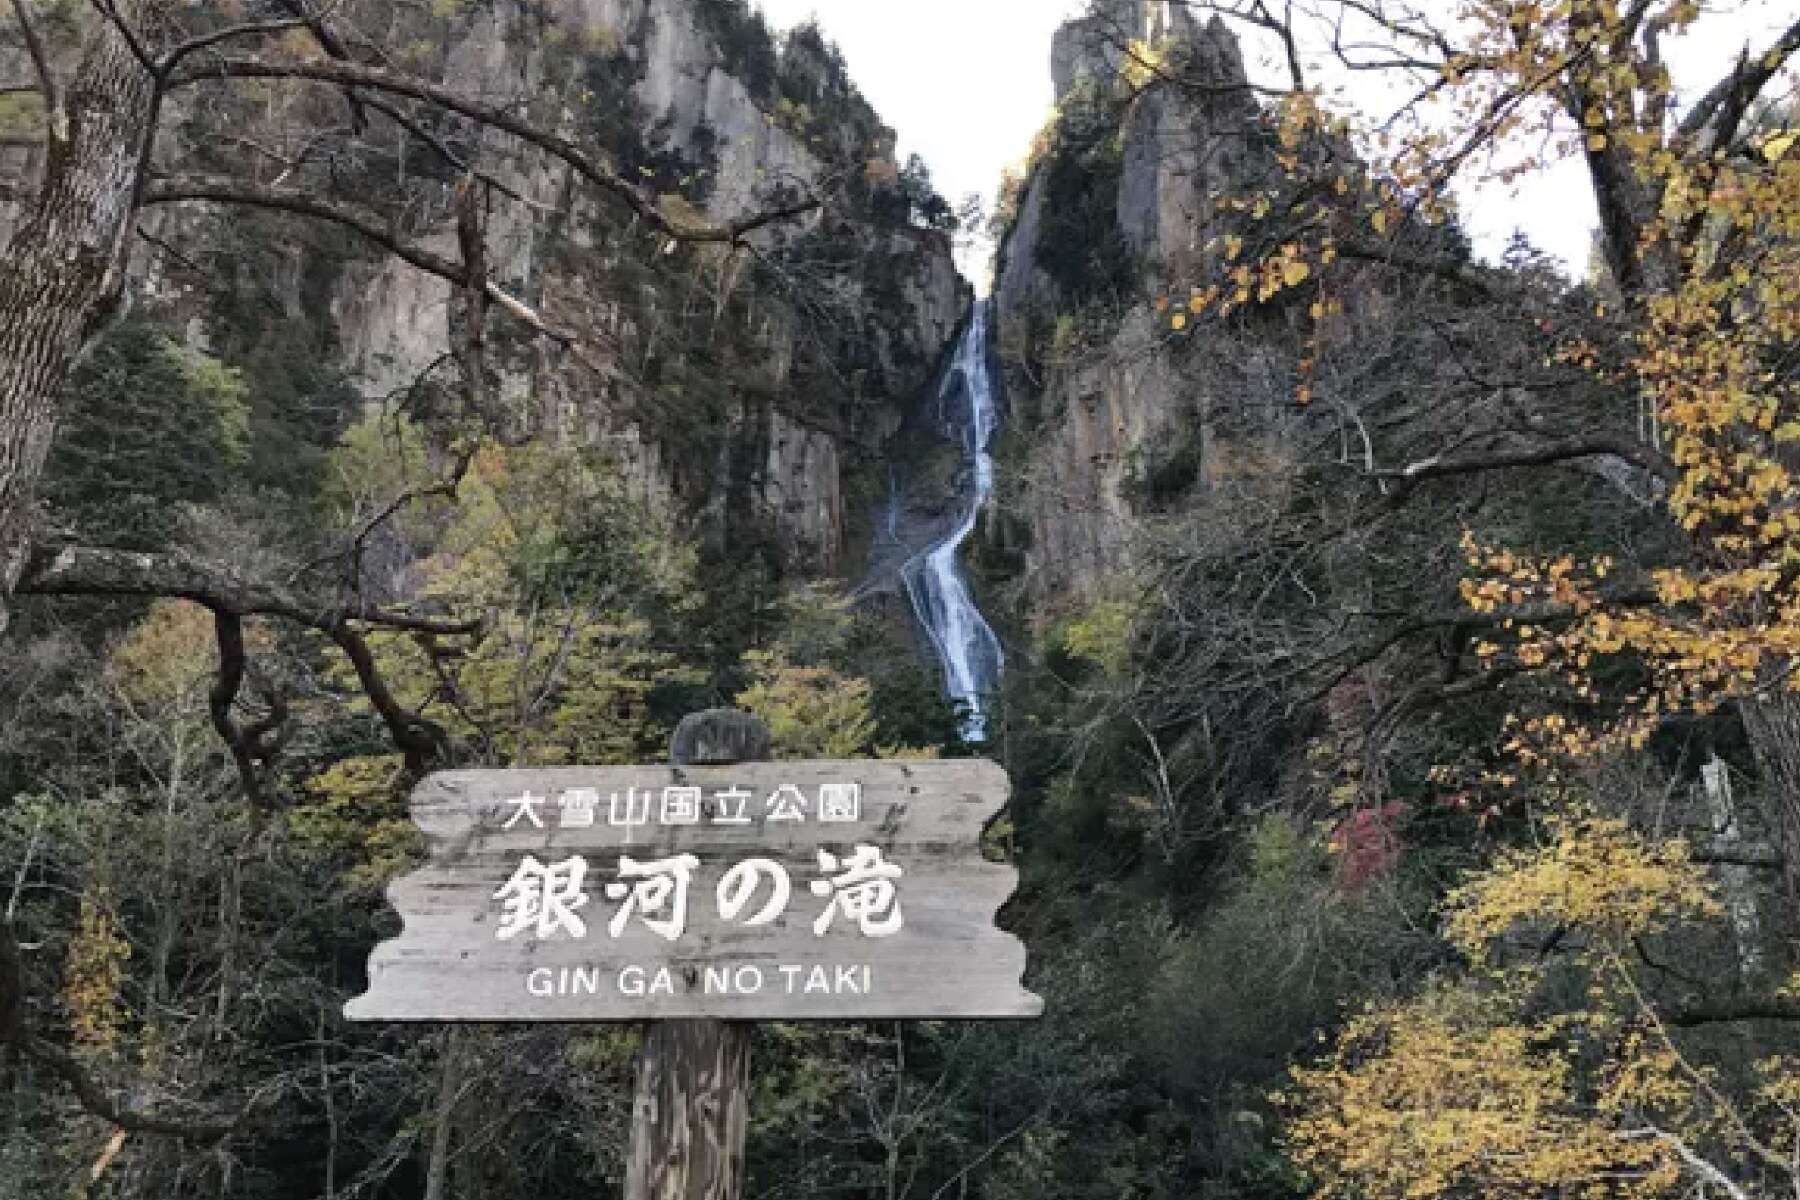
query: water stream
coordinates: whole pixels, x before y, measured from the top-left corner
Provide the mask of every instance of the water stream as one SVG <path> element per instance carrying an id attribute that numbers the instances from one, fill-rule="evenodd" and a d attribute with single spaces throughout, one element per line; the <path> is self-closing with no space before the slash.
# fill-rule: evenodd
<path id="1" fill-rule="evenodd" d="M 991 702 L 1005 661 L 999 641 L 976 605 L 957 556 L 994 488 L 994 465 L 987 448 L 999 418 L 987 351 L 989 303 L 977 302 L 937 394 L 941 430 L 962 446 L 966 479 L 961 488 L 960 519 L 950 532 L 907 560 L 899 571 L 914 613 L 929 636 L 943 670 L 945 693 L 962 708 L 962 737 L 971 742 L 987 741 Z"/>

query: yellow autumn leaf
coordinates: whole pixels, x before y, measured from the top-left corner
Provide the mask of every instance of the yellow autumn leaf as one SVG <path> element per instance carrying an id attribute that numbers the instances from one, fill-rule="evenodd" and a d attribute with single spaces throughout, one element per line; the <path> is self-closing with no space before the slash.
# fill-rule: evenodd
<path id="1" fill-rule="evenodd" d="M 1290 287 L 1298 286 L 1310 276 L 1310 268 L 1305 262 L 1297 260 L 1289 260 L 1285 265 L 1283 271 L 1284 282 Z"/>
<path id="2" fill-rule="evenodd" d="M 1769 137 L 1762 143 L 1761 152 L 1766 160 L 1773 162 L 1783 157 L 1800 138 L 1800 130 L 1792 130 Z"/>

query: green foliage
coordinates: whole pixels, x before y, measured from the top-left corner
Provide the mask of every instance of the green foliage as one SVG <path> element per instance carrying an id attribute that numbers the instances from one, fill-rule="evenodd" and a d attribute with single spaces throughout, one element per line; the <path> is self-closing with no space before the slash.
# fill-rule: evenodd
<path id="1" fill-rule="evenodd" d="M 772 101 L 776 92 L 779 58 L 776 42 L 761 11 L 743 0 L 697 0 L 694 9 L 702 27 L 712 35 L 719 49 L 724 69 L 742 82 L 753 98 L 764 104 Z"/>
<path id="2" fill-rule="evenodd" d="M 737 706 L 760 717 L 769 725 L 778 756 L 794 758 L 853 758 L 869 754 L 877 727 L 871 708 L 872 689 L 866 680 L 846 677 L 828 668 L 795 665 L 776 652 L 756 651 L 746 655 L 751 684 L 734 699 Z"/>
<path id="3" fill-rule="evenodd" d="M 26 91 L 0 95 L 0 134 L 23 138 L 34 136 L 42 127 L 43 117 L 43 106 L 41 97 L 37 92 Z"/>
<path id="4" fill-rule="evenodd" d="M 1393 919 L 1396 913 L 1424 916 L 1432 897 L 1417 876 L 1389 877 L 1366 889 L 1351 891 L 1340 886 L 1323 832 L 1304 828 L 1287 815 L 1271 814 L 1247 830 L 1241 861 L 1219 888 L 1219 898 L 1162 965 L 1149 992 L 1147 1023 L 1156 1029 L 1147 1040 L 1166 1078 L 1184 1093 L 1202 1096 L 1237 1091 L 1239 1104 L 1261 1109 L 1260 1093 L 1276 1084 L 1289 1061 L 1306 1053 L 1317 1030 L 1334 1019 L 1343 996 L 1373 993 L 1429 962 L 1438 952 L 1434 941 L 1417 926 Z"/>
<path id="5" fill-rule="evenodd" d="M 929 228 L 952 232 L 958 228 L 957 215 L 949 203 L 937 191 L 932 181 L 928 166 L 918 154 L 911 154 L 901 169 L 898 178 L 898 202 L 903 207 L 905 220 Z"/>
<path id="6" fill-rule="evenodd" d="M 408 528 L 421 575 L 421 593 L 469 612 L 488 612 L 488 621 L 476 644 L 448 660 L 412 637 L 386 632 L 370 638 L 380 664 L 401 702 L 436 719 L 484 761 L 513 764 L 606 763 L 655 760 L 676 717 L 664 699 L 703 678 L 675 652 L 685 615 L 692 612 L 695 553 L 644 507 L 629 500 L 605 461 L 594 454 L 539 445 L 507 448 L 488 443 L 474 454 L 454 506 L 419 515 Z M 370 421 L 351 430 L 334 459 L 345 493 L 371 493 L 367 504 L 380 504 L 431 477 L 410 427 Z M 347 696 L 359 692 L 346 664 L 333 670 Z"/>
<path id="7" fill-rule="evenodd" d="M 880 146 L 889 144 L 892 136 L 852 80 L 842 54 L 813 19 L 790 28 L 782 42 L 777 87 L 779 99 L 787 101 L 791 111 L 804 111 L 809 118 L 791 130 L 824 158 L 860 169 Z"/>
<path id="8" fill-rule="evenodd" d="M 1133 609 L 1129 603 L 1118 600 L 1102 600 L 1089 605 L 1084 612 L 1063 622 L 1056 631 L 1056 638 L 1063 652 L 1074 658 L 1086 661 L 1110 675 L 1118 675 L 1129 664 L 1133 649 Z"/>
<path id="9" fill-rule="evenodd" d="M 340 865 L 348 885 L 372 894 L 416 861 L 422 841 L 409 815 L 401 783 L 401 764 L 399 755 L 383 754 L 343 758 L 305 782 L 305 799 L 286 815 L 286 830 L 298 850 L 312 857 Z"/>
<path id="10" fill-rule="evenodd" d="M 101 339 L 74 374 L 65 412 L 46 472 L 45 492 L 52 505 L 91 539 L 144 550 L 161 546 L 175 533 L 183 506 L 212 503 L 242 479 L 250 454 L 250 403 L 243 373 L 214 357 L 186 348 L 148 321 L 132 320 L 118 326 Z"/>
<path id="11" fill-rule="evenodd" d="M 1073 307 L 1096 301 L 1116 303 L 1133 294 L 1138 286 L 1138 262 L 1119 228 L 1115 203 L 1123 176 L 1123 149 L 1114 112 L 1106 102 L 1092 97 L 1066 103 L 1049 149 L 1037 167 L 1044 192 L 1042 223 L 1036 246 L 1036 261 L 1056 284 L 1063 299 Z"/>
<path id="12" fill-rule="evenodd" d="M 335 328 L 328 318 L 332 294 L 346 265 L 368 255 L 368 247 L 341 230 L 316 226 L 299 228 L 271 214 L 238 214 L 224 232 L 226 244 L 212 261 L 206 291 L 211 304 L 206 325 L 212 353 L 241 374 L 249 408 L 250 457 L 244 479 L 253 488 L 271 488 L 295 497 L 312 497 L 320 486 L 325 456 L 363 403 L 343 365 Z"/>
<path id="13" fill-rule="evenodd" d="M 908 296 L 920 242 L 901 228 L 935 206 L 922 169 L 909 175 L 908 211 L 878 216 L 864 167 L 891 154 L 891 140 L 816 27 L 799 30 L 776 57 L 755 10 L 723 0 L 696 8 L 720 17 L 741 74 L 848 183 L 839 220 L 731 267 L 606 223 L 541 223 L 536 270 L 622 304 L 620 361 L 641 374 L 621 400 L 675 486 L 665 496 L 591 444 L 477 444 L 444 369 L 397 396 L 363 398 L 349 384 L 337 335 L 346 269 L 364 270 L 370 251 L 341 233 L 255 212 L 219 219 L 169 317 L 205 331 L 206 354 L 149 321 L 126 323 L 91 358 L 92 412 L 74 415 L 58 507 L 103 541 L 168 549 L 182 505 L 234 570 L 386 605 L 485 618 L 478 639 L 372 635 L 377 664 L 398 699 L 449 731 L 451 764 L 659 761 L 679 715 L 738 695 L 767 706 L 792 752 L 863 753 L 954 744 L 954 718 L 896 622 L 852 614 L 792 584 L 812 568 L 775 535 L 766 480 L 777 410 L 856 442 L 883 420 L 894 389 L 928 365 Z M 292 709 L 269 778 L 270 808 L 252 813 L 212 721 L 212 616 L 193 605 L 148 607 L 113 643 L 37 622 L 0 664 L 0 877 L 15 882 L 33 1028 L 53 1045 L 86 1039 L 107 1093 L 167 1115 L 231 1115 L 256 1096 L 269 1103 L 215 1151 L 133 1134 L 97 1184 L 87 1178 L 112 1128 L 81 1115 L 64 1083 L 27 1064 L 0 1098 L 0 1195 L 237 1195 L 257 1200 L 422 1194 L 435 1100 L 449 1072 L 458 1098 L 447 1195 L 502 1200 L 615 1191 L 622 1173 L 634 1032 L 437 1031 L 346 1025 L 339 1007 L 362 986 L 367 951 L 394 923 L 380 888 L 419 855 L 397 756 L 335 647 L 288 624 L 249 623 L 251 674 L 232 715 L 248 727 L 278 693 Z M 758 1170 L 827 1188 L 908 1180 L 916 1197 L 989 1174 L 982 1074 L 963 1071 L 969 1032 L 959 1025 L 760 1033 L 758 1081 L 775 1100 L 759 1105 Z M 582 56 L 584 128 L 627 172 L 697 203 L 706 196 L 709 147 L 665 152 L 629 99 L 643 56 L 605 38 L 583 47 L 546 36 L 535 53 Z M 335 188 L 411 222 L 449 173 L 407 138 L 374 151 L 334 131 L 316 145 Z M 415 37 L 396 62 L 424 63 L 487 5 L 436 4 L 379 15 Z M 341 96 L 298 92 L 283 118 L 341 120 Z M 356 576 L 332 578 L 350 534 L 393 505 L 393 515 L 365 539 Z M 287 103 L 274 88 L 220 95 L 227 118 Z M 193 137 L 197 166 L 229 172 L 243 147 Z M 254 506 L 292 537 L 266 545 L 231 523 Z M 817 296 L 848 278 L 868 302 L 823 309 Z M 476 451 L 454 495 L 412 495 L 448 478 L 471 444 Z M 497 331 L 490 344 L 498 365 L 532 348 Z M 452 122 L 430 128 L 461 152 L 476 149 L 467 131 Z M 1061 1144 L 1032 1125 L 1000 1148 Z M 792 374 L 770 369 L 791 345 Z M 1072 1030 L 1063 1061 L 1082 1065 Z"/>

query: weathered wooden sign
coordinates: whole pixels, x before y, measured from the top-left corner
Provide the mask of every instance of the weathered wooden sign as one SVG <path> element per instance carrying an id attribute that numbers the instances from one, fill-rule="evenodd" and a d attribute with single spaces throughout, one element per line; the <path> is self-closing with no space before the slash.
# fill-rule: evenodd
<path id="1" fill-rule="evenodd" d="M 411 811 L 430 842 L 431 863 L 389 887 L 405 929 L 370 956 L 370 990 L 345 1006 L 349 1018 L 366 1020 L 591 1021 L 694 1017 L 800 1019 L 1032 1017 L 1043 1002 L 1021 986 L 1025 948 L 993 920 L 1017 884 L 1015 869 L 982 859 L 978 835 L 1009 794 L 1005 772 L 987 760 L 884 760 L 451 771 L 430 776 L 414 792 Z"/>

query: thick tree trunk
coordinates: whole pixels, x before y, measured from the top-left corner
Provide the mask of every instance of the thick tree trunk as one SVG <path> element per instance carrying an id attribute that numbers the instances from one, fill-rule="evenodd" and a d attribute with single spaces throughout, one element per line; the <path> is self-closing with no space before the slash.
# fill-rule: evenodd
<path id="1" fill-rule="evenodd" d="M 1656 217 L 1658 198 L 1639 176 L 1633 159 L 1622 146 L 1609 144 L 1603 149 L 1586 153 L 1600 224 L 1601 246 L 1604 259 L 1617 287 L 1628 297 L 1641 300 L 1670 289 L 1676 284 L 1675 266 L 1667 261 L 1668 255 L 1659 248 L 1646 247 L 1643 234 Z"/>
<path id="2" fill-rule="evenodd" d="M 144 147 L 155 120 L 154 92 L 149 74 L 110 25 L 95 28 L 65 93 L 51 110 L 45 169 L 40 190 L 0 256 L 0 631 L 6 624 L 6 605 L 25 567 L 33 525 L 35 492 L 57 423 L 64 384 L 82 349 L 121 296 Z M 125 20 L 135 19 L 141 4 L 130 0 L 118 5 Z"/>

